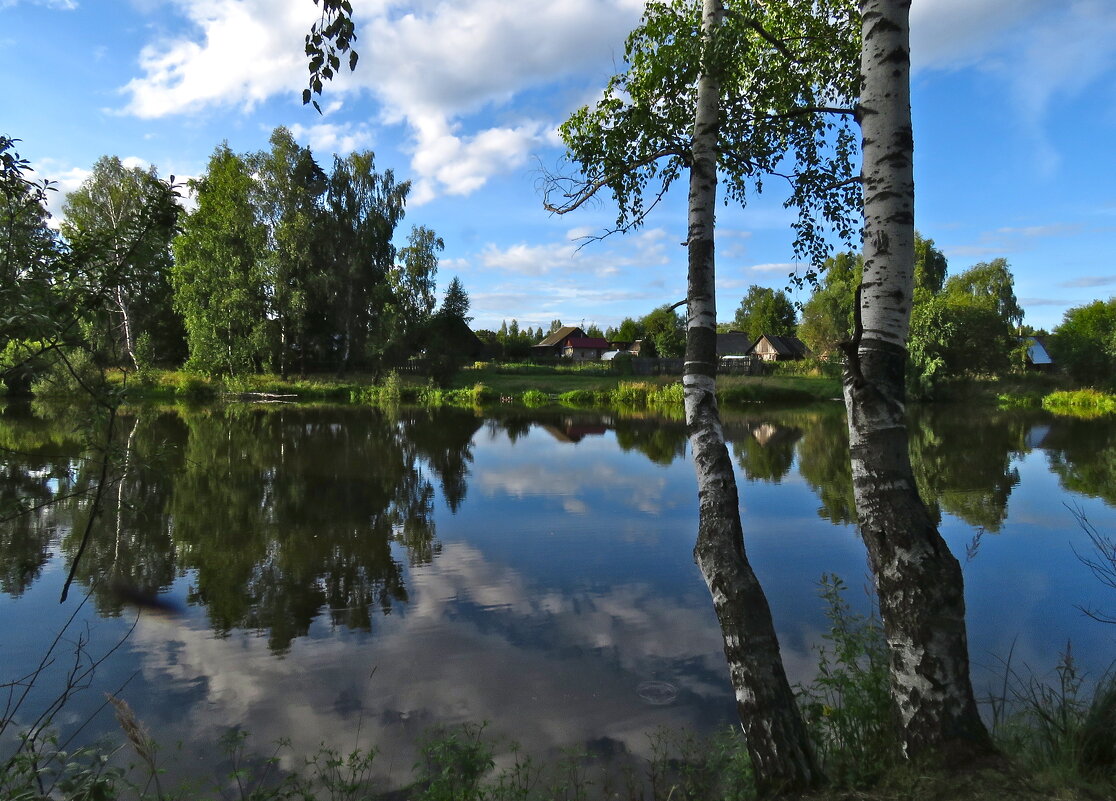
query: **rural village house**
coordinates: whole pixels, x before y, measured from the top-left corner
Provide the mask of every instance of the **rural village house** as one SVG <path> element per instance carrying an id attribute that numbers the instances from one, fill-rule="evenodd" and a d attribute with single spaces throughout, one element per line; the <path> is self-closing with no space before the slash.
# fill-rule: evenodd
<path id="1" fill-rule="evenodd" d="M 579 361 L 593 361 L 600 360 L 609 347 L 608 341 L 600 337 L 588 337 L 580 327 L 572 326 L 563 326 L 543 339 L 540 343 L 532 347 L 532 356 L 553 357 L 557 356 Z"/>
<path id="2" fill-rule="evenodd" d="M 746 355 L 755 355 L 764 361 L 774 361 L 797 360 L 806 358 L 809 353 L 807 346 L 799 339 L 793 336 L 761 335 L 749 348 Z"/>

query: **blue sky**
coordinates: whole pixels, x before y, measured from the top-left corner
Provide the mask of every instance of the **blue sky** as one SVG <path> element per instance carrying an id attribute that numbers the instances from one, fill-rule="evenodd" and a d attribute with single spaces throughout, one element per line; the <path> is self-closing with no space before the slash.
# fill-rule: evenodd
<path id="1" fill-rule="evenodd" d="M 615 217 L 608 202 L 560 218 L 545 213 L 537 186 L 541 166 L 555 167 L 563 154 L 555 129 L 577 106 L 594 101 L 621 57 L 625 35 L 637 23 L 643 0 L 357 0 L 359 69 L 326 88 L 321 116 L 300 102 L 306 71 L 301 39 L 316 15 L 312 0 L 0 0 L 0 74 L 5 78 L 0 132 L 21 139 L 19 151 L 64 192 L 79 185 L 98 156 L 112 154 L 184 178 L 200 175 L 212 150 L 225 139 L 238 153 L 264 149 L 271 129 L 284 124 L 328 166 L 332 153 L 371 148 L 379 165 L 415 182 L 402 234 L 414 223 L 432 227 L 446 240 L 438 286 L 458 274 L 471 297 L 475 328 L 497 328 L 502 320 L 546 328 L 552 319 L 605 326 L 681 299 L 685 292 L 684 197 L 677 191 L 638 232 L 580 246 L 579 237 L 602 231 Z M 918 229 L 945 250 L 952 273 L 1000 256 L 1010 260 L 1027 323 L 1052 329 L 1067 308 L 1116 294 L 1116 156 L 1116 2 L 1106 0 L 913 0 L 912 42 Z M 793 264 L 789 213 L 773 193 L 744 209 L 722 208 L 718 221 L 719 318 L 728 321 L 750 284 L 784 287 Z"/>

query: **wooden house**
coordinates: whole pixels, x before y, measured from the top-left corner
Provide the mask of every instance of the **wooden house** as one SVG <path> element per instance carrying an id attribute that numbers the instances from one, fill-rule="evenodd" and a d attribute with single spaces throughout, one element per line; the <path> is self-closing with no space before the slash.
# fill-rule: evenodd
<path id="1" fill-rule="evenodd" d="M 580 327 L 572 326 L 564 326 L 549 334 L 531 349 L 531 355 L 535 357 L 561 357 L 567 339 L 574 338 L 585 338 L 586 334 Z"/>
<path id="2" fill-rule="evenodd" d="M 794 336 L 765 335 L 760 336 L 749 348 L 747 355 L 754 355 L 765 361 L 774 361 L 797 360 L 805 358 L 809 354 L 809 350 L 801 340 Z"/>

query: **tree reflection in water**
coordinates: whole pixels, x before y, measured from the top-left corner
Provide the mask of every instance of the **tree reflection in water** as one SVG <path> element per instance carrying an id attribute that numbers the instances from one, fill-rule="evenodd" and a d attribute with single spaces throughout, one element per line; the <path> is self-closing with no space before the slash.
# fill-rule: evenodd
<path id="1" fill-rule="evenodd" d="M 152 596 L 186 576 L 189 603 L 205 607 L 212 628 L 223 636 L 237 629 L 266 632 L 272 649 L 282 653 L 322 615 L 333 625 L 371 631 L 375 618 L 408 598 L 404 567 L 431 563 L 442 550 L 433 521 L 437 494 L 454 514 L 466 503 L 475 438 L 482 427 L 514 444 L 542 420 L 560 440 L 579 443 L 611 430 L 619 449 L 641 453 L 656 465 L 668 466 L 687 455 L 686 428 L 677 422 L 576 412 L 550 414 L 509 411 L 484 420 L 472 410 L 382 412 L 361 407 L 231 406 L 207 409 L 139 409 L 122 414 L 117 426 L 116 456 L 99 523 L 77 569 L 78 581 L 92 589 L 100 615 L 120 615 L 126 601 L 112 588 L 121 586 Z M 1001 529 L 1019 473 L 1018 460 L 1039 442 L 1028 435 L 1039 425 L 1049 429 L 1040 442 L 1064 489 L 1116 503 L 1116 422 L 1054 418 L 1040 412 L 966 412 L 962 407 L 916 409 L 912 415 L 911 454 L 920 489 L 935 515 L 947 514 L 993 534 Z M 0 592 L 19 597 L 39 579 L 56 545 L 71 560 L 88 516 L 99 463 L 88 450 L 99 429 L 75 427 L 73 411 L 9 406 L 0 418 Z M 749 481 L 779 483 L 796 471 L 819 500 L 818 516 L 841 525 L 855 522 L 843 408 L 832 404 L 725 415 L 725 430 L 738 466 Z"/>
<path id="2" fill-rule="evenodd" d="M 205 605 L 213 629 L 222 635 L 239 628 L 267 632 L 272 649 L 283 652 L 326 609 L 335 625 L 371 630 L 373 607 L 383 614 L 408 597 L 393 546 L 399 545 L 412 565 L 431 561 L 439 549 L 431 516 L 436 480 L 452 510 L 465 498 L 472 439 L 481 422 L 473 413 L 445 413 L 434 426 L 424 414 L 390 418 L 366 409 L 230 406 L 219 409 L 135 412 L 121 417 L 117 456 L 97 528 L 76 571 L 81 583 L 92 588 L 101 615 L 119 615 L 124 602 L 114 588 L 124 586 L 142 596 L 168 589 L 177 576 L 189 576 L 189 603 Z M 24 451 L 42 455 L 6 459 L 0 497 L 25 506 L 58 500 L 35 513 L 16 515 L 4 525 L 0 544 L 3 590 L 18 595 L 30 585 L 48 559 L 51 540 L 60 533 L 63 552 L 72 560 L 90 508 L 86 489 L 97 479 L 95 462 L 79 462 L 80 442 L 62 442 L 66 449 L 52 461 L 42 442 L 44 424 L 25 415 L 19 426 L 2 428 L 10 442 L 18 431 Z"/>

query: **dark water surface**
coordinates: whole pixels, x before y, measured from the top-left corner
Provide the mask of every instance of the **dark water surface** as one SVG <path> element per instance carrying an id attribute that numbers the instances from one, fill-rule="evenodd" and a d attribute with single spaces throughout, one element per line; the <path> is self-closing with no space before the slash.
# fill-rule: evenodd
<path id="1" fill-rule="evenodd" d="M 650 753 L 648 733 L 663 725 L 706 731 L 733 721 L 734 709 L 712 605 L 691 554 L 696 527 L 696 486 L 683 429 L 677 422 L 577 412 L 484 414 L 460 410 L 383 412 L 362 407 L 235 406 L 220 408 L 131 411 L 115 420 L 108 481 L 67 602 L 58 600 L 85 531 L 103 454 L 87 445 L 105 433 L 105 419 L 86 421 L 82 412 L 8 406 L 0 425 L 0 684 L 30 673 L 74 609 L 77 617 L 19 717 L 29 724 L 58 688 L 79 639 L 92 658 L 120 644 L 54 721 L 63 732 L 93 717 L 81 736 L 115 730 L 102 692 L 118 692 L 164 745 L 182 742 L 177 771 L 210 771 L 221 735 L 236 727 L 252 732 L 249 749 L 263 755 L 278 737 L 291 739 L 283 764 L 294 767 L 323 743 L 341 750 L 377 746 L 379 771 L 405 781 L 414 760 L 413 740 L 433 724 L 488 721 L 489 735 L 512 738 L 544 758 L 571 746 L 604 753 Z M 921 486 L 940 516 L 942 532 L 964 566 L 977 693 L 993 687 L 1009 652 L 1016 666 L 1049 672 L 1069 640 L 1080 664 L 1097 676 L 1115 655 L 1116 628 L 1086 618 L 1080 606 L 1116 613 L 1116 593 L 1100 584 L 1075 555 L 1091 547 L 1070 509 L 1079 509 L 1104 533 L 1116 535 L 1116 421 L 1071 421 L 1032 412 L 1000 412 L 952 406 L 915 413 L 911 448 Z M 867 609 L 865 554 L 855 532 L 843 410 L 835 404 L 733 414 L 725 425 L 737 467 L 748 552 L 769 595 L 791 681 L 809 681 L 826 622 L 815 586 L 823 573 L 838 573 L 851 587 L 849 601 Z M 137 613 L 133 601 L 148 594 L 178 609 L 178 614 Z"/>

